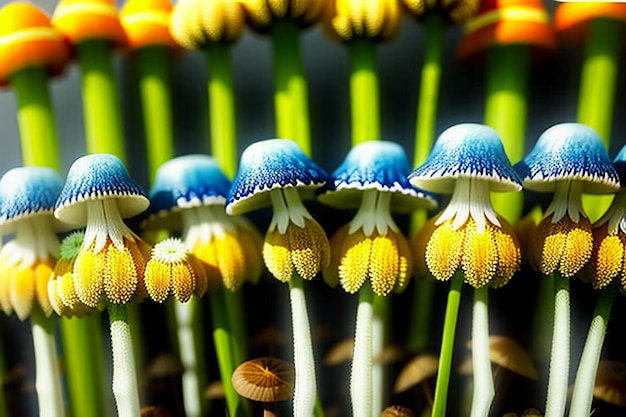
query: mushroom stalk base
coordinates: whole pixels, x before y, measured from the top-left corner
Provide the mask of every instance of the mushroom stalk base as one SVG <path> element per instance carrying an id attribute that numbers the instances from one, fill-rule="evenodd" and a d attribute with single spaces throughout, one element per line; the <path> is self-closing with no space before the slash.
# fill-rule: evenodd
<path id="1" fill-rule="evenodd" d="M 471 410 L 471 417 L 485 417 L 489 415 L 489 412 L 495 393 L 490 357 L 489 340 L 488 306 L 489 294 L 489 287 L 474 288 L 472 328 L 472 348 L 473 380 L 473 396 Z"/>
<path id="2" fill-rule="evenodd" d="M 63 417 L 65 413 L 62 394 L 61 383 L 57 360 L 58 357 L 55 345 L 54 328 L 54 324 L 53 320 L 44 316 L 43 312 L 34 309 L 31 315 L 32 336 L 35 354 L 36 378 L 36 389 L 39 406 L 39 415 L 49 417 Z"/>
<path id="3" fill-rule="evenodd" d="M 289 282 L 289 289 L 291 309 L 294 353 L 295 380 L 293 410 L 294 417 L 310 417 L 314 415 L 314 410 L 317 392 L 315 367 L 312 344 L 310 327 L 305 295 L 303 285 L 303 279 L 295 273 Z"/>
<path id="4" fill-rule="evenodd" d="M 118 414 L 121 417 L 140 417 L 140 407 L 137 383 L 136 368 L 130 327 L 128 323 L 127 313 L 125 305 L 120 305 L 110 304 L 107 308 L 109 314 L 110 328 L 111 344 L 113 359 L 113 379 L 112 388 L 116 403 Z"/>
<path id="5" fill-rule="evenodd" d="M 554 315 L 552 343 L 546 404 L 545 417 L 563 417 L 565 410 L 567 396 L 569 369 L 570 347 L 570 306 L 569 279 L 556 274 L 555 278 Z"/>
<path id="6" fill-rule="evenodd" d="M 373 363 L 372 328 L 372 324 L 374 313 L 372 302 L 373 296 L 372 291 L 367 284 L 359 290 L 359 298 L 356 317 L 354 353 L 353 356 L 351 373 L 350 388 L 353 415 L 356 417 L 367 417 L 372 415 L 373 373 L 372 367 Z"/>

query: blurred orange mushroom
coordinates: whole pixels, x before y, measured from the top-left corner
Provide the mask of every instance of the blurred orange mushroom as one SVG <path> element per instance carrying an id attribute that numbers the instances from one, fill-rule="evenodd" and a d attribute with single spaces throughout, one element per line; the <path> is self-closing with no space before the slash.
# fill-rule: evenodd
<path id="1" fill-rule="evenodd" d="M 75 44 L 91 40 L 109 40 L 116 46 L 120 46 L 126 44 L 126 36 L 119 19 L 117 6 L 113 0 L 61 0 L 58 4 L 52 18 L 52 24 L 69 39 L 72 44 Z"/>
<path id="2" fill-rule="evenodd" d="M 550 20 L 550 16 L 541 0 L 485 0 L 481 2 L 479 11 L 476 17 L 468 22 L 466 28 L 466 34 L 461 43 L 458 51 L 460 59 L 467 60 L 479 56 L 493 46 L 512 44 L 526 44 L 534 47 L 539 51 L 556 49 L 556 36 Z"/>
<path id="3" fill-rule="evenodd" d="M 600 19 L 605 19 L 617 21 L 626 26 L 626 3 L 617 2 L 595 1 L 588 2 L 568 2 L 560 3 L 555 10 L 554 17 L 554 24 L 560 39 L 565 43 L 581 46 L 589 36 L 591 20 Z"/>
<path id="4" fill-rule="evenodd" d="M 10 76 L 20 70 L 32 67 L 44 67 L 50 75 L 57 75 L 61 73 L 69 58 L 69 49 L 61 34 L 51 26 L 49 17 L 42 11 L 32 4 L 26 3 L 9 3 L 0 10 L 0 85 L 5 86 L 9 83 Z"/>
<path id="5" fill-rule="evenodd" d="M 169 29 L 171 15 L 173 8 L 173 4 L 168 0 L 128 0 L 120 11 L 120 18 L 122 26 L 126 33 L 128 47 L 133 50 L 149 46 L 162 46 L 172 48 L 178 48 L 178 44 L 173 39 Z"/>

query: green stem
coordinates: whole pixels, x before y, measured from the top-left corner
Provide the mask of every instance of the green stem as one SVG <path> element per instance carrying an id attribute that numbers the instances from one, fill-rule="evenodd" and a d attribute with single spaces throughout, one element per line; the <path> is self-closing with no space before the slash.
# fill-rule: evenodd
<path id="1" fill-rule="evenodd" d="M 131 328 L 128 322 L 126 305 L 108 304 L 107 309 L 109 316 L 111 343 L 113 362 L 113 376 L 112 389 L 115 399 L 117 408 L 118 416 L 123 417 L 140 417 L 140 408 L 136 369 L 131 332 Z"/>
<path id="2" fill-rule="evenodd" d="M 294 417 L 308 417 L 313 416 L 317 393 L 315 361 L 314 360 L 310 326 L 309 321 L 305 295 L 302 278 L 295 273 L 289 282 L 289 288 L 292 322 L 295 376 L 295 381 L 293 407 L 293 413 Z"/>
<path id="3" fill-rule="evenodd" d="M 57 130 L 47 82 L 48 79 L 45 68 L 31 67 L 19 71 L 12 75 L 10 80 L 17 99 L 17 119 L 19 128 L 24 165 L 44 166 L 58 170 L 59 164 Z"/>
<path id="4" fill-rule="evenodd" d="M 554 315 L 552 344 L 546 405 L 544 417 L 560 417 L 564 415 L 567 397 L 570 351 L 570 308 L 569 279 L 556 274 L 554 278 L 555 280 Z"/>
<path id="5" fill-rule="evenodd" d="M 614 19 L 607 19 L 599 18 L 591 20 L 589 34 L 585 48 L 582 69 L 579 95 L 577 121 L 591 127 L 600 135 L 607 150 L 609 149 L 614 111 L 614 102 L 617 89 L 617 80 L 621 53 L 623 29 L 622 23 Z M 598 219 L 606 210 L 610 204 L 612 196 L 583 195 L 583 205 L 587 214 L 592 222 Z"/>
<path id="6" fill-rule="evenodd" d="M 614 104 L 622 41 L 621 36 L 623 29 L 622 23 L 614 19 L 595 19 L 590 22 L 590 29 L 584 53 L 579 96 L 577 120 L 593 128 L 601 137 L 607 149 L 609 148 L 611 128 L 614 112 Z"/>
<path id="7" fill-rule="evenodd" d="M 489 289 L 486 285 L 485 287 L 474 289 L 472 328 L 472 342 L 473 386 L 473 396 L 471 410 L 471 417 L 485 417 L 489 415 L 489 412 L 495 393 L 490 357 L 489 336 L 488 304 L 489 300 Z"/>
<path id="8" fill-rule="evenodd" d="M 54 327 L 54 320 L 46 317 L 40 310 L 34 308 L 30 316 L 35 357 L 36 381 L 36 389 L 39 407 L 39 415 L 48 417 L 63 417 L 65 413 L 59 368 L 57 363 L 58 359 L 55 342 Z"/>
<path id="9" fill-rule="evenodd" d="M 438 13 L 432 13 L 425 16 L 424 23 L 426 40 L 424 54 L 424 62 L 421 71 L 420 88 L 418 102 L 415 147 L 414 165 L 419 166 L 426 160 L 432 148 L 435 136 L 435 130 L 437 115 L 438 100 L 440 88 L 445 23 L 442 15 Z"/>
<path id="10" fill-rule="evenodd" d="M 174 147 L 170 79 L 170 61 L 172 57 L 171 51 L 166 47 L 156 46 L 142 48 L 137 51 L 137 64 L 139 79 L 139 83 L 146 139 L 147 162 L 151 181 L 155 178 L 156 172 L 160 166 L 174 156 Z"/>
<path id="11" fill-rule="evenodd" d="M 123 131 L 117 86 L 115 80 L 111 55 L 111 47 L 109 41 L 93 40 L 79 43 L 76 47 L 81 69 L 81 74 L 83 97 L 83 105 L 87 153 L 111 153 L 125 162 L 126 158 L 124 143 Z"/>
<path id="12" fill-rule="evenodd" d="M 241 398 L 234 389 L 232 384 L 231 377 L 234 370 L 233 363 L 234 346 L 232 346 L 232 330 L 227 315 L 227 307 L 224 293 L 225 289 L 220 289 L 210 294 L 211 317 L 213 324 L 213 336 L 217 359 L 226 400 L 226 404 L 228 409 L 228 415 L 234 417 L 240 417 L 246 415 Z"/>
<path id="13" fill-rule="evenodd" d="M 517 44 L 493 47 L 489 51 L 487 71 L 487 85 L 485 119 L 485 124 L 493 128 L 499 133 L 508 157 L 512 163 L 516 163 L 524 157 L 525 151 L 525 141 L 527 118 L 527 89 L 530 59 L 529 54 L 529 46 Z M 520 218 L 523 208 L 523 193 L 495 193 L 492 197 L 494 209 L 512 224 Z"/>
<path id="14" fill-rule="evenodd" d="M 354 348 L 350 384 L 353 417 L 368 417 L 373 415 L 373 406 L 372 402 L 373 388 L 373 376 L 372 367 L 373 363 L 372 328 L 372 323 L 374 312 L 372 303 L 373 299 L 373 294 L 370 287 L 367 285 L 360 289 L 356 317 Z"/>
<path id="15" fill-rule="evenodd" d="M 105 408 L 108 401 L 104 401 L 105 389 L 103 382 L 104 376 L 103 345 L 101 333 L 100 314 L 95 314 L 87 317 L 70 319 L 65 317 L 61 318 L 61 331 L 70 402 L 75 415 L 80 409 L 80 415 L 86 417 L 94 417 L 107 415 Z M 106 394 L 111 395 L 108 389 Z"/>
<path id="16" fill-rule="evenodd" d="M 356 38 L 349 44 L 350 58 L 350 82 L 352 141 L 353 146 L 369 140 L 380 140 L 379 105 L 379 84 L 376 65 L 376 48 L 373 40 L 366 38 Z"/>
<path id="17" fill-rule="evenodd" d="M 457 271 L 451 279 L 443 327 L 443 331 L 436 382 L 435 394 L 432 411 L 432 417 L 446 417 L 447 398 L 454 346 L 455 334 L 462 289 L 464 278 L 462 273 Z"/>
<path id="18" fill-rule="evenodd" d="M 224 290 L 224 295 L 226 302 L 228 319 L 232 330 L 232 343 L 234 347 L 233 356 L 233 366 L 234 368 L 240 364 L 248 358 L 248 339 L 246 327 L 246 321 L 243 297 L 243 294 L 241 290 L 235 291 Z"/>
<path id="19" fill-rule="evenodd" d="M 201 303 L 196 297 L 192 297 L 187 303 L 175 302 L 175 312 L 177 327 L 178 344 L 180 357 L 184 370 L 182 381 L 183 397 L 185 413 L 186 417 L 199 417 L 205 414 L 208 405 L 203 400 L 202 393 L 207 382 L 204 376 L 205 362 L 202 354 L 203 350 L 202 331 L 198 327 L 199 319 L 202 315 Z"/>
<path id="20" fill-rule="evenodd" d="M 569 417 L 586 417 L 592 414 L 591 409 L 597 370 L 599 362 L 612 307 L 614 296 L 616 290 L 614 284 L 600 290 L 596 304 L 577 372 L 571 402 Z"/>
<path id="21" fill-rule="evenodd" d="M 0 417 L 9 417 L 8 409 L 8 405 L 6 401 L 6 397 L 4 393 L 4 387 L 6 375 L 5 350 L 4 352 L 5 341 L 2 336 L 0 331 Z"/>
<path id="22" fill-rule="evenodd" d="M 282 19 L 274 22 L 271 29 L 272 40 L 275 83 L 275 91 L 274 95 L 276 118 L 276 128 L 278 137 L 295 140 L 307 155 L 311 156 L 310 132 L 308 108 L 308 89 L 301 57 L 299 29 L 295 23 L 290 20 Z"/>
<path id="23" fill-rule="evenodd" d="M 230 52 L 230 46 L 222 43 L 210 43 L 206 49 L 210 67 L 208 85 L 209 109 L 211 136 L 211 151 L 227 177 L 234 178 L 237 168 L 237 150 L 235 104 Z"/>

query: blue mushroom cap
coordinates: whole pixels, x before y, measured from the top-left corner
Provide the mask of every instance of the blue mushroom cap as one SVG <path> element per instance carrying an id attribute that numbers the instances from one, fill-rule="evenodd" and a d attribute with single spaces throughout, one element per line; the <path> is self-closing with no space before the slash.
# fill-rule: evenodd
<path id="1" fill-rule="evenodd" d="M 149 201 L 145 192 L 129 175 L 124 165 L 119 158 L 109 154 L 92 154 L 81 157 L 74 161 L 68 172 L 65 184 L 58 199 L 57 199 L 54 213 L 57 218 L 66 223 L 78 226 L 84 226 L 87 221 L 85 202 L 89 201 L 113 198 L 116 200 L 120 214 L 124 218 L 132 217 L 144 211 L 149 206 Z"/>
<path id="2" fill-rule="evenodd" d="M 523 179 L 524 186 L 531 190 L 541 192 L 553 192 L 558 181 L 579 181 L 583 183 L 583 193 L 610 193 L 619 189 L 619 178 L 598 134 L 591 127 L 578 123 L 563 123 L 552 126 L 541 134 L 531 152 L 521 161 L 515 165 L 515 169 Z"/>
<path id="3" fill-rule="evenodd" d="M 156 178 L 149 194 L 150 204 L 144 226 L 149 225 L 158 219 L 169 217 L 179 209 L 207 205 L 225 205 L 227 197 L 231 187 L 231 183 L 221 170 L 215 159 L 207 155 L 193 154 L 171 159 L 160 166 L 156 174 Z"/>
<path id="4" fill-rule="evenodd" d="M 272 205 L 268 192 L 277 188 L 296 187 L 303 200 L 314 198 L 317 189 L 326 184 L 328 177 L 325 171 L 309 159 L 295 142 L 287 139 L 269 139 L 254 143 L 246 148 L 242 154 L 239 170 L 231 188 L 226 205 L 227 214 L 236 215 Z"/>
<path id="5" fill-rule="evenodd" d="M 621 148 L 621 149 L 616 156 L 613 161 L 613 165 L 619 177 L 622 188 L 626 187 L 626 145 Z"/>
<path id="6" fill-rule="evenodd" d="M 370 190 L 393 193 L 391 204 L 391 210 L 405 213 L 420 208 L 434 209 L 437 205 L 433 196 L 414 187 L 409 183 L 407 176 L 411 170 L 405 151 L 399 144 L 387 141 L 369 141 L 357 145 L 350 151 L 342 163 L 331 175 L 331 185 L 318 196 L 320 202 L 333 207 L 343 209 L 355 208 L 360 205 L 363 191 Z"/>
<path id="7" fill-rule="evenodd" d="M 63 186 L 63 182 L 59 174 L 55 170 L 45 167 L 29 166 L 13 168 L 7 171 L 0 180 L 0 223 L 3 227 L 3 232 L 8 232 L 6 226 L 23 219 L 38 215 L 53 215 L 55 204 Z"/>
<path id="8" fill-rule="evenodd" d="M 428 158 L 424 163 L 410 174 L 408 178 L 410 183 L 425 190 L 442 194 L 449 194 L 453 192 L 456 179 L 461 178 L 474 178 L 489 182 L 491 190 L 499 192 L 521 191 L 521 180 L 509 162 L 500 138 L 495 130 L 483 124 L 464 123 L 455 125 L 447 129 L 438 137 Z"/>

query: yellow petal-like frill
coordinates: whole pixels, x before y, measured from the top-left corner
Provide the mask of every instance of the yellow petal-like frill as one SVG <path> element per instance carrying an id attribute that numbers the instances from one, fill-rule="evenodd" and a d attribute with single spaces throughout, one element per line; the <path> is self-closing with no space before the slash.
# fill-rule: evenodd
<path id="1" fill-rule="evenodd" d="M 466 282 L 476 288 L 480 288 L 487 284 L 494 278 L 498 262 L 498 256 L 497 245 L 495 239 L 495 227 L 489 223 L 485 226 L 485 230 L 481 233 L 477 231 L 475 222 L 469 221 L 461 229 L 465 229 L 465 234 L 462 264 Z"/>
<path id="2" fill-rule="evenodd" d="M 600 241 L 592 259 L 592 269 L 591 280 L 593 288 L 604 288 L 622 273 L 624 260 L 624 245 L 621 238 L 616 235 L 606 235 Z"/>
<path id="3" fill-rule="evenodd" d="M 372 248 L 373 243 L 371 238 L 365 236 L 361 228 L 354 233 L 346 235 L 343 244 L 342 252 L 339 256 L 338 263 L 338 271 L 339 281 L 343 289 L 347 292 L 352 294 L 357 292 L 369 276 Z M 346 231 L 348 230 L 346 225 Z"/>
<path id="4" fill-rule="evenodd" d="M 425 256 L 426 264 L 434 277 L 439 280 L 445 281 L 450 279 L 457 270 L 461 263 L 463 252 L 464 238 L 466 234 L 453 230 L 451 221 L 446 221 L 437 227 L 433 232 L 426 247 Z"/>
<path id="5" fill-rule="evenodd" d="M 373 292 L 377 295 L 382 296 L 388 295 L 394 288 L 401 271 L 401 262 L 397 242 L 397 236 L 390 229 L 387 234 L 383 236 L 379 235 L 374 237 L 373 241 L 370 262 L 370 277 Z"/>

